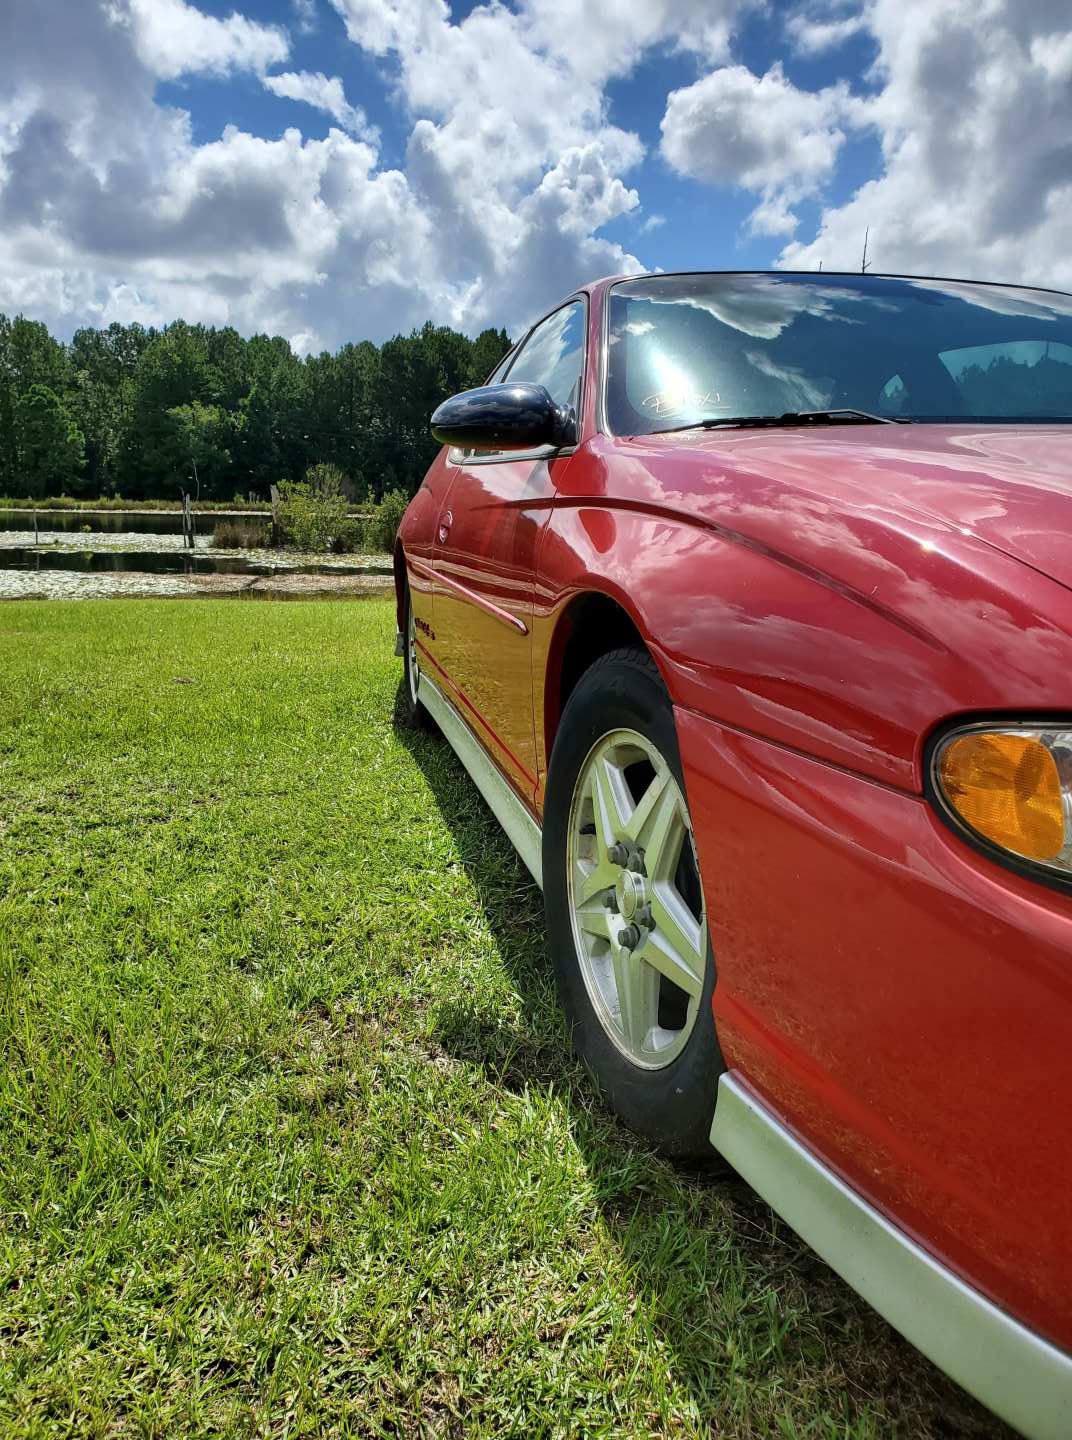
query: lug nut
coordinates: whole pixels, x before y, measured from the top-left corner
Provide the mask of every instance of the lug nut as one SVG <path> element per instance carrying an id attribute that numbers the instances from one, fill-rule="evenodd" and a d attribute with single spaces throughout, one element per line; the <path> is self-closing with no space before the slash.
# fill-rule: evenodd
<path id="1" fill-rule="evenodd" d="M 619 866 L 625 866 L 629 858 L 629 854 L 626 846 L 620 842 L 616 842 L 608 848 L 608 860 L 613 864 Z"/>
<path id="2" fill-rule="evenodd" d="M 617 898 L 614 890 L 610 890 L 604 897 L 604 904 L 606 908 L 611 911 L 617 911 Z"/>
<path id="3" fill-rule="evenodd" d="M 655 923 L 651 907 L 650 905 L 643 905 L 636 913 L 635 917 L 637 922 L 650 932 L 655 930 Z"/>
<path id="4" fill-rule="evenodd" d="M 641 935 L 639 930 L 636 925 L 630 924 L 623 928 L 618 937 L 620 946 L 624 949 L 631 951 L 637 948 L 641 939 Z"/>

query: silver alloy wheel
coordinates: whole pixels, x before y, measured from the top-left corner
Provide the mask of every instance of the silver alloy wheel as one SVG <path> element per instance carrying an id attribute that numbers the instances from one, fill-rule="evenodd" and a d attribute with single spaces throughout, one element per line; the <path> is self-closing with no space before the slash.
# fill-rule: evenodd
<path id="1" fill-rule="evenodd" d="M 407 607 L 407 622 L 406 643 L 408 660 L 407 673 L 407 682 L 411 706 L 415 708 L 418 703 L 419 674 L 418 667 L 415 623 L 412 600 L 409 596 Z"/>
<path id="2" fill-rule="evenodd" d="M 707 962 L 706 918 L 691 824 L 682 792 L 666 759 L 652 742 L 634 730 L 622 729 L 607 733 L 593 746 L 580 770 L 571 805 L 568 834 L 567 887 L 574 941 L 581 972 L 597 1016 L 611 1040 L 632 1063 L 644 1069 L 660 1069 L 680 1055 L 694 1027 L 705 982 Z"/>

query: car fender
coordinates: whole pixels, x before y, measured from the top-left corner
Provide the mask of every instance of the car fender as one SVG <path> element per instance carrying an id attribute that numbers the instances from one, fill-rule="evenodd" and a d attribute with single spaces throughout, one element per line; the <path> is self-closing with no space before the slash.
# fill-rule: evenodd
<path id="1" fill-rule="evenodd" d="M 1072 667 L 1072 634 L 1051 617 L 1072 611 L 1063 586 L 980 544 L 938 550 L 927 533 L 894 533 L 877 526 L 856 541 L 888 575 L 887 599 L 822 569 L 800 553 L 779 553 L 770 545 L 696 517 L 607 497 L 559 497 L 540 549 L 533 665 L 543 694 L 556 653 L 556 630 L 577 595 L 604 593 L 629 616 L 658 665 L 675 705 L 902 789 L 921 792 L 924 739 L 936 724 L 959 712 L 1054 709 L 1065 690 Z"/>

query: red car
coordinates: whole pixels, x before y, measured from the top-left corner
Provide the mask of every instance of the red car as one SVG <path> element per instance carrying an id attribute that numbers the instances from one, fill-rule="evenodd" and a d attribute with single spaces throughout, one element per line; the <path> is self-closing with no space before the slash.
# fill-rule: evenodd
<path id="1" fill-rule="evenodd" d="M 716 1147 L 795 1229 L 912 1341 L 996 1412 L 1031 1436 L 1072 1436 L 1072 295 L 1042 290 L 890 275 L 670 274 L 599 281 L 572 296 L 530 330 L 484 387 L 447 400 L 432 419 L 442 450 L 406 514 L 395 559 L 400 637 L 411 718 L 439 725 L 544 890 L 551 953 L 577 1050 L 624 1121 L 674 1155 Z"/>

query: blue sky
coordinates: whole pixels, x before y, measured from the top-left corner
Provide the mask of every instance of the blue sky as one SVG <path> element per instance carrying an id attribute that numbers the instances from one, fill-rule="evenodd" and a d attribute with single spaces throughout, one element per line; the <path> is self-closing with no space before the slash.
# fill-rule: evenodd
<path id="1" fill-rule="evenodd" d="M 866 227 L 874 268 L 1072 286 L 1072 162 L 1066 138 L 1072 118 L 1072 16 L 1063 0 L 498 0 L 482 5 L 431 0 L 15 0 L 0 16 L 0 309 L 36 315 L 61 333 L 115 319 L 160 325 L 178 317 L 283 334 L 302 352 L 407 330 L 428 318 L 473 332 L 490 323 L 516 331 L 576 284 L 599 273 L 657 268 L 858 267 Z"/>

